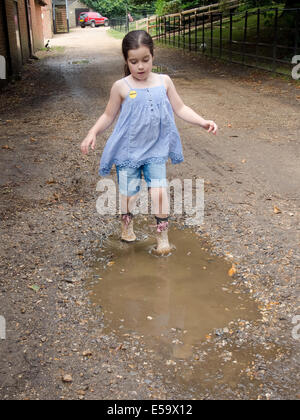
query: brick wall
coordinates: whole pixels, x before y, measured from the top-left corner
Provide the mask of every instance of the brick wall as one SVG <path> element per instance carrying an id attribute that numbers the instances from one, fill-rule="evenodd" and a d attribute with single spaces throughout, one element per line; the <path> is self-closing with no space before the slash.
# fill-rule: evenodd
<path id="1" fill-rule="evenodd" d="M 29 39 L 28 27 L 26 11 L 26 7 L 25 0 L 18 0 L 18 8 L 19 20 L 20 34 L 21 44 L 22 56 L 23 64 L 25 63 L 30 56 Z"/>
<path id="2" fill-rule="evenodd" d="M 41 7 L 37 0 L 29 0 L 30 2 L 31 11 L 32 23 L 33 39 L 33 43 L 34 51 L 36 51 L 39 49 L 44 47 L 43 25 L 42 18 L 42 14 Z"/>
<path id="3" fill-rule="evenodd" d="M 4 5 L 2 1 L 0 3 L 0 55 L 7 57 L 7 52 L 8 54 L 6 42 L 6 37 L 3 19 L 3 15 Z"/>
<path id="4" fill-rule="evenodd" d="M 4 6 L 3 8 L 3 3 L 1 0 L 0 5 L 0 55 L 4 57 L 5 58 L 6 66 L 5 73 L 7 74 L 9 69 L 8 62 L 8 54 L 7 43 L 7 39 L 4 22 L 3 21 L 4 19 L 3 14 Z M 0 78 L 0 89 L 6 84 L 6 80 Z"/>
<path id="5" fill-rule="evenodd" d="M 32 34 L 33 41 L 32 50 L 33 53 L 44 46 L 44 32 L 45 38 L 49 39 L 53 36 L 52 25 L 52 0 L 43 0 L 48 5 L 43 8 L 44 12 L 42 17 L 42 7 L 39 0 L 0 0 L 0 55 L 4 56 L 10 68 L 10 75 L 16 75 L 21 72 L 22 66 L 31 55 L 29 29 L 27 17 L 27 13 L 26 2 L 28 1 L 30 7 Z M 6 25 L 4 21 L 4 9 L 6 13 Z M 4 84 L 1 81 L 0 85 Z"/>
<path id="6" fill-rule="evenodd" d="M 53 38 L 53 24 L 52 5 L 52 0 L 47 0 L 47 6 L 41 8 L 42 14 L 43 30 L 44 44 L 45 44 L 47 40 Z"/>
<path id="7" fill-rule="evenodd" d="M 7 52 L 7 56 L 10 54 L 12 66 L 12 70 L 14 74 L 20 72 L 22 65 L 26 58 L 26 47 L 23 55 L 23 48 L 24 44 L 23 39 L 24 34 L 23 31 L 26 24 L 26 16 L 24 16 L 24 8 L 21 6 L 24 6 L 24 0 L 19 0 L 17 3 L 13 0 L 3 0 L 6 9 L 7 23 L 8 32 L 9 52 Z M 15 25 L 17 21 L 20 25 Z M 3 15 L 1 17 L 3 20 Z"/>
<path id="8" fill-rule="evenodd" d="M 78 23 L 76 21 L 76 9 L 80 9 L 88 11 L 94 11 L 83 3 L 79 0 L 70 0 L 68 1 L 69 15 L 69 20 L 70 28 L 72 28 L 76 27 Z"/>

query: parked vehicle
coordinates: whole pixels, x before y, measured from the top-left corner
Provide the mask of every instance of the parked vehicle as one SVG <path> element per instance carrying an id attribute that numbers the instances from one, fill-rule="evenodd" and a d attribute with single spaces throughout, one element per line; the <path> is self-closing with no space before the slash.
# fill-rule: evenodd
<path id="1" fill-rule="evenodd" d="M 101 25 L 107 26 L 109 25 L 109 21 L 107 17 L 103 17 L 100 13 L 94 12 L 82 12 L 79 17 L 79 23 L 82 28 L 85 28 L 86 26 L 90 26 L 94 28 Z"/>

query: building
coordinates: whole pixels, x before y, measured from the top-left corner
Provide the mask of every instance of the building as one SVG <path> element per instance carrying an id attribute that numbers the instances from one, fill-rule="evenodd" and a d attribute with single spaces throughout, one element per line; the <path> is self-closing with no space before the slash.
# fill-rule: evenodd
<path id="1" fill-rule="evenodd" d="M 69 32 L 69 17 L 68 4 L 68 0 L 52 0 L 53 4 L 53 19 L 54 33 L 65 33 Z"/>
<path id="2" fill-rule="evenodd" d="M 85 12 L 94 11 L 94 10 L 88 7 L 83 3 L 78 0 L 68 0 L 69 6 L 70 24 L 70 28 L 75 28 L 73 27 L 79 26 L 78 23 L 78 19 L 81 12 Z"/>
<path id="3" fill-rule="evenodd" d="M 55 33 L 64 33 L 69 32 L 69 29 L 78 26 L 78 19 L 81 12 L 95 11 L 88 7 L 82 2 L 79 0 L 53 0 L 53 8 L 54 30 Z"/>
<path id="4" fill-rule="evenodd" d="M 1 63 L 5 63 L 5 77 L 2 77 L 4 72 L 0 72 L 0 88 L 8 78 L 15 77 L 20 77 L 23 64 L 39 49 L 45 46 L 45 38 L 51 38 L 53 33 L 52 16 L 52 0 L 1 0 L 0 5 L 0 51 Z"/>

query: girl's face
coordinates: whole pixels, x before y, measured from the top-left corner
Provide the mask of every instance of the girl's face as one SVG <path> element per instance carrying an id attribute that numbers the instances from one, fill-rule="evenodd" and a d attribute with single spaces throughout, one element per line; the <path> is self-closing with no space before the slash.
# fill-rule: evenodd
<path id="1" fill-rule="evenodd" d="M 129 50 L 128 55 L 127 63 L 132 76 L 137 79 L 141 81 L 146 80 L 151 72 L 153 67 L 153 58 L 150 51 L 148 47 L 142 46 L 137 49 Z"/>

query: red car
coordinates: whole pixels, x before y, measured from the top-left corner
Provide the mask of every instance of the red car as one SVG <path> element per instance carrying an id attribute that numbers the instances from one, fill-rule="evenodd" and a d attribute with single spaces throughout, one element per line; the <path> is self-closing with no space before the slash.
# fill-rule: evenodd
<path id="1" fill-rule="evenodd" d="M 79 23 L 82 28 L 85 28 L 86 26 L 90 26 L 93 28 L 101 25 L 108 26 L 109 22 L 108 18 L 104 17 L 100 14 L 96 12 L 82 12 L 79 17 Z"/>

